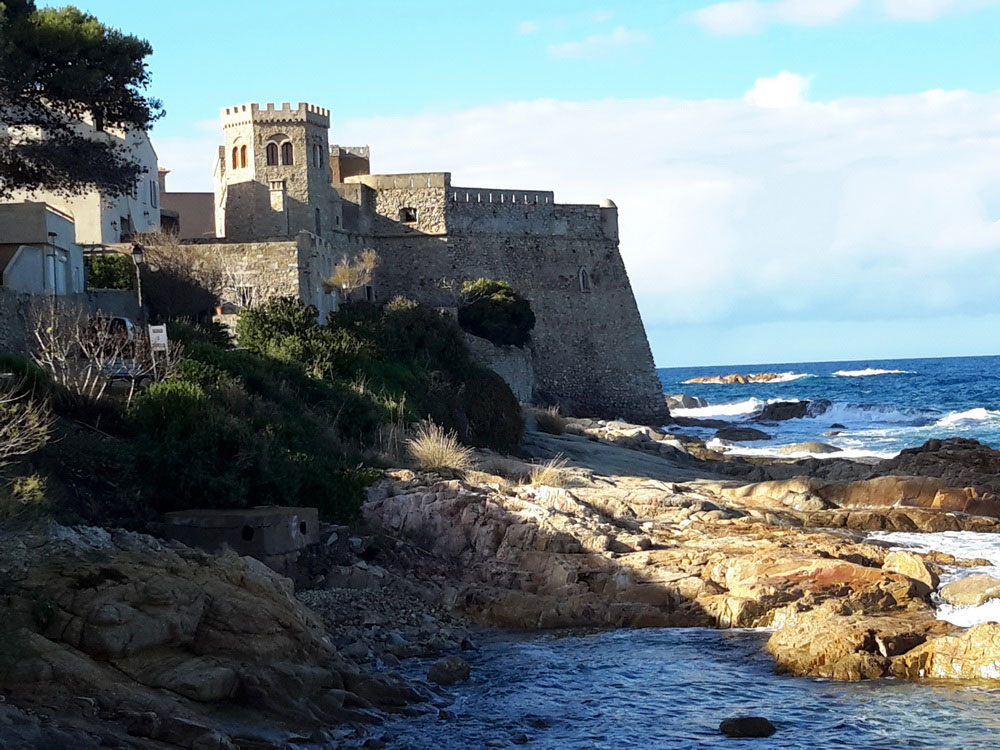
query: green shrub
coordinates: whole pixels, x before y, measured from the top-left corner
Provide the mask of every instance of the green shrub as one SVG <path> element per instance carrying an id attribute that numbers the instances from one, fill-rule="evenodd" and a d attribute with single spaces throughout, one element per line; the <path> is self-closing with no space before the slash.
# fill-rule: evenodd
<path id="1" fill-rule="evenodd" d="M 535 316 L 528 301 L 510 286 L 508 282 L 482 278 L 463 284 L 458 311 L 458 321 L 462 328 L 472 334 L 488 340 L 498 346 L 510 345 L 523 347 L 530 339 L 530 335 L 535 325 Z"/>
<path id="2" fill-rule="evenodd" d="M 13 373 L 14 381 L 24 390 L 38 394 L 47 392 L 51 386 L 51 375 L 37 365 L 29 357 L 0 351 L 0 373 Z"/>
<path id="3" fill-rule="evenodd" d="M 282 342 L 288 337 L 305 337 L 318 327 L 318 312 L 315 307 L 289 297 L 274 298 L 265 304 L 245 310 L 241 315 L 236 327 L 236 334 L 239 345 L 259 354 L 268 355 L 277 342 Z"/>
<path id="4" fill-rule="evenodd" d="M 512 453 L 518 448 L 524 431 L 524 423 L 519 403 L 504 380 L 491 370 L 478 366 L 471 368 L 461 387 L 461 403 L 466 416 L 468 427 L 467 441 L 476 446 L 490 448 L 499 452 Z"/>
<path id="5" fill-rule="evenodd" d="M 93 289 L 105 289 L 128 290 L 133 288 L 136 274 L 135 266 L 130 256 L 122 253 L 91 254 L 88 259 L 88 266 L 87 287 Z"/>

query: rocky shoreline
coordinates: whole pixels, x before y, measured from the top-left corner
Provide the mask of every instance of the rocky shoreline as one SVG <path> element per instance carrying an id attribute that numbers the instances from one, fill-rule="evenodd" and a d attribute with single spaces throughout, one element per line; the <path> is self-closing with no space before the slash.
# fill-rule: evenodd
<path id="1" fill-rule="evenodd" d="M 438 711 L 448 699 L 434 683 L 464 679 L 480 628 L 773 627 L 767 647 L 780 671 L 829 678 L 1000 679 L 1000 624 L 964 629 L 936 619 L 931 601 L 943 565 L 975 564 L 941 555 L 894 551 L 860 536 L 867 530 L 1000 532 L 997 472 L 1000 454 L 969 440 L 934 441 L 875 466 L 841 460 L 751 461 L 721 457 L 694 440 L 622 423 L 569 419 L 561 436 L 530 431 L 523 448 L 530 459 L 565 458 L 555 486 L 522 484 L 524 460 L 480 454 L 479 469 L 464 476 L 397 470 L 371 489 L 363 531 L 327 526 L 298 588 L 253 559 L 209 554 L 133 532 L 42 525 L 4 529 L 0 545 L 0 582 L 10 615 L 3 626 L 1 736 L 73 747 L 310 748 L 362 737 L 388 713 Z M 395 672 L 402 659 L 444 657 L 431 682 L 405 680 Z M 368 747 L 386 742 L 374 732 Z"/>

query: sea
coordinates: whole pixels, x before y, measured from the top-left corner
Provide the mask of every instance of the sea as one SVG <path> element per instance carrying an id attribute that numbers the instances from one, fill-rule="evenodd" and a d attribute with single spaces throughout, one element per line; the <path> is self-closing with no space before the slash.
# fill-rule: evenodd
<path id="1" fill-rule="evenodd" d="M 792 452 L 791 457 L 891 458 L 904 448 L 919 446 L 930 438 L 957 436 L 973 438 L 1000 449 L 1000 356 L 921 359 L 848 361 L 816 363 L 784 363 L 743 366 L 665 368 L 657 370 L 666 394 L 685 394 L 705 399 L 706 407 L 670 410 L 674 416 L 725 420 L 753 426 L 772 436 L 770 440 L 741 443 L 712 442 L 713 429 L 690 428 L 686 431 L 707 439 L 712 447 L 738 455 L 779 456 L 781 447 L 815 440 L 842 450 L 838 453 Z M 811 401 L 814 413 L 809 417 L 762 425 L 752 419 L 768 402 Z M 726 385 L 687 383 L 691 378 L 731 374 L 774 373 L 780 376 L 770 382 Z"/>
<path id="2" fill-rule="evenodd" d="M 367 741 L 393 748 L 452 750 L 523 747 L 550 750 L 588 750 L 728 748 L 747 750 L 787 748 L 944 749 L 1000 748 L 1000 685 L 903 682 L 891 679 L 847 683 L 774 674 L 772 659 L 762 652 L 768 630 L 653 629 L 622 631 L 575 631 L 489 635 L 480 642 L 478 651 L 465 654 L 474 667 L 470 681 L 438 690 L 436 699 L 415 716 L 395 718 L 368 734 Z M 772 435 L 770 441 L 716 444 L 720 449 L 746 455 L 778 455 L 779 447 L 817 440 L 841 449 L 840 453 L 818 455 L 883 459 L 935 437 L 964 436 L 1000 449 L 1000 357 L 963 358 L 768 364 L 739 367 L 666 368 L 658 371 L 665 393 L 702 397 L 708 406 L 672 412 L 676 415 L 747 422 Z M 990 560 L 983 568 L 946 569 L 944 582 L 977 572 L 1000 576 L 1000 535 L 957 532 L 930 534 L 885 532 L 870 535 L 899 548 L 940 551 Z M 824 411 L 807 417 L 763 426 L 750 420 L 766 403 L 779 400 L 821 402 Z M 767 716 L 778 730 L 767 739 L 730 739 L 719 732 L 719 721 L 739 715 Z M 1000 619 L 1000 600 L 977 607 L 953 607 L 937 600 L 938 616 L 963 626 Z M 780 372 L 779 381 L 741 385 L 684 384 L 692 377 L 733 373 Z M 402 665 L 403 675 L 423 677 L 430 662 L 409 660 Z M 714 430 L 700 433 L 711 441 Z"/>

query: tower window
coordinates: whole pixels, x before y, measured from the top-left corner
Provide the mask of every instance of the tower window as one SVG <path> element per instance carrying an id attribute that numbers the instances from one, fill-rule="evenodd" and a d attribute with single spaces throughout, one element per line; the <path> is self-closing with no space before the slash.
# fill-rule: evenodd
<path id="1" fill-rule="evenodd" d="M 322 152 L 322 148 L 320 144 L 313 144 L 313 167 L 323 167 Z"/>
<path id="2" fill-rule="evenodd" d="M 404 223 L 416 223 L 417 219 L 417 209 L 413 207 L 401 207 L 398 212 L 398 221 Z"/>
<path id="3" fill-rule="evenodd" d="M 232 168 L 237 170 L 238 166 L 238 158 L 239 152 L 238 147 L 234 146 L 232 150 Z"/>
<path id="4" fill-rule="evenodd" d="M 592 288 L 590 275 L 585 268 L 581 268 L 579 274 L 579 278 L 580 290 L 583 292 L 590 292 Z"/>
<path id="5" fill-rule="evenodd" d="M 247 145 L 240 146 L 240 168 L 247 168 Z"/>
<path id="6" fill-rule="evenodd" d="M 371 302 L 375 302 L 375 293 L 373 285 L 365 285 L 365 297 L 366 301 Z"/>
<path id="7" fill-rule="evenodd" d="M 274 166 L 278 164 L 278 145 L 272 142 L 267 144 L 266 149 L 266 164 L 269 166 Z"/>
<path id="8" fill-rule="evenodd" d="M 284 142 L 281 147 L 281 157 L 283 165 L 293 165 L 293 148 L 291 142 Z"/>
<path id="9" fill-rule="evenodd" d="M 319 208 L 315 208 L 315 231 L 316 235 L 321 235 L 322 231 L 322 227 L 321 212 Z"/>

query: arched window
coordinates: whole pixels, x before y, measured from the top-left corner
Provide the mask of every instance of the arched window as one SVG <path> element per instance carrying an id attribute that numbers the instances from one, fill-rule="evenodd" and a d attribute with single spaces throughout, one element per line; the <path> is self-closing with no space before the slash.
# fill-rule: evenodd
<path id="1" fill-rule="evenodd" d="M 247 146 L 243 144 L 240 148 L 240 164 L 241 168 L 247 168 Z"/>
<path id="2" fill-rule="evenodd" d="M 291 142 L 286 142 L 282 144 L 281 149 L 282 165 L 293 165 L 293 148 Z"/>
<path id="3" fill-rule="evenodd" d="M 313 144 L 313 167 L 322 167 L 322 147 L 318 144 Z"/>
<path id="4" fill-rule="evenodd" d="M 579 272 L 579 278 L 580 290 L 583 292 L 591 292 L 591 280 L 589 272 L 585 268 L 581 268 Z"/>
<path id="5" fill-rule="evenodd" d="M 273 142 L 269 142 L 266 147 L 266 164 L 269 166 L 273 166 L 278 165 L 278 146 Z"/>
<path id="6" fill-rule="evenodd" d="M 238 166 L 238 147 L 234 146 L 232 150 L 232 168 L 237 170 Z"/>

